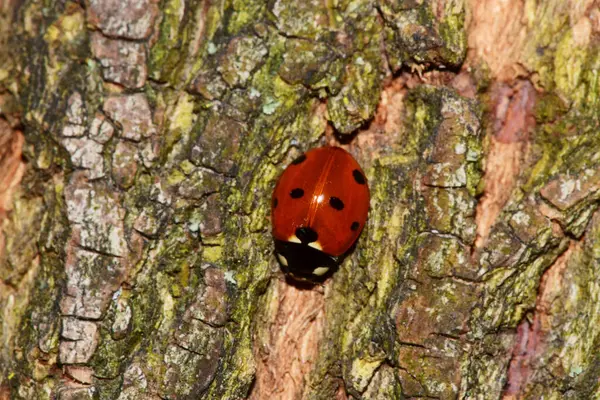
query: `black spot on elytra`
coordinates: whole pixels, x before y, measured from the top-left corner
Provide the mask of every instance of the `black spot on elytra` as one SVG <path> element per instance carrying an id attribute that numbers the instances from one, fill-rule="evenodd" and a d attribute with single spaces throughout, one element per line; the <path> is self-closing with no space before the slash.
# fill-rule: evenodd
<path id="1" fill-rule="evenodd" d="M 304 194 L 304 190 L 300 188 L 295 188 L 290 192 L 290 196 L 295 199 L 301 198 Z"/>
<path id="2" fill-rule="evenodd" d="M 272 207 L 275 208 L 277 207 L 278 203 L 278 199 L 276 198 L 273 199 L 273 203 Z"/>
<path id="3" fill-rule="evenodd" d="M 355 221 L 351 224 L 350 230 L 351 229 L 352 231 L 356 231 L 359 227 L 360 226 L 359 222 Z"/>
<path id="4" fill-rule="evenodd" d="M 352 173 L 355 180 L 358 184 L 364 185 L 366 182 L 366 180 L 364 176 L 358 169 L 354 169 Z"/>
<path id="5" fill-rule="evenodd" d="M 329 201 L 330 206 L 339 211 L 343 210 L 344 206 L 344 203 L 339 198 L 335 197 L 331 197 Z"/>
<path id="6" fill-rule="evenodd" d="M 306 160 L 306 155 L 304 154 L 302 154 L 293 161 L 292 162 L 293 165 L 297 165 L 301 163 Z"/>
<path id="7" fill-rule="evenodd" d="M 314 242 L 318 239 L 318 235 L 316 231 L 315 232 L 312 228 L 306 227 L 301 227 L 296 229 L 295 233 L 297 238 L 304 244 L 306 244 Z"/>

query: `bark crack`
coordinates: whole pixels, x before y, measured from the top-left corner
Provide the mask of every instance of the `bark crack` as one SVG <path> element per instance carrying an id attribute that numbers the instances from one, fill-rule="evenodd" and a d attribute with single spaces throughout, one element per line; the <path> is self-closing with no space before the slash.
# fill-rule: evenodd
<path id="1" fill-rule="evenodd" d="M 524 395 L 533 373 L 538 369 L 536 365 L 538 358 L 544 351 L 546 334 L 544 321 L 548 316 L 551 304 L 555 300 L 553 292 L 558 291 L 563 284 L 563 274 L 571 256 L 581 247 L 581 241 L 575 241 L 571 240 L 570 244 L 563 253 L 559 255 L 552 265 L 545 270 L 540 280 L 535 306 L 530 317 L 526 316 L 517 327 L 514 347 L 508 365 L 506 374 L 507 378 L 502 395 L 502 399 L 509 399 L 518 398 Z"/>

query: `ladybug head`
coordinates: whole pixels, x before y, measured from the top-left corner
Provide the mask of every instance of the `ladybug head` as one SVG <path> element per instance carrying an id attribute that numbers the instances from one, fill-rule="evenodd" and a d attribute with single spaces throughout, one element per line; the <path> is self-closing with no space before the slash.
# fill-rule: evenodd
<path id="1" fill-rule="evenodd" d="M 311 239 L 310 232 L 304 232 L 297 237 L 302 241 L 304 239 L 303 243 L 288 242 L 276 240 L 275 243 L 276 254 L 284 272 L 295 280 L 303 282 L 322 282 L 336 270 L 339 264 L 340 259 L 329 255 L 311 246 L 304 235 L 305 234 Z"/>

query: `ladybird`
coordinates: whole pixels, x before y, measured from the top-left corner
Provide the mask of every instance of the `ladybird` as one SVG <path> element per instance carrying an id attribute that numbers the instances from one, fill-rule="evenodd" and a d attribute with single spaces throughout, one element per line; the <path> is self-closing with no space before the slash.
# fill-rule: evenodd
<path id="1" fill-rule="evenodd" d="M 324 279 L 334 270 L 358 238 L 367 220 L 370 196 L 367 180 L 358 162 L 346 151 L 339 147 L 320 147 L 309 151 L 296 158 L 283 172 L 276 185 L 272 195 L 272 221 L 276 255 L 284 270 L 291 277 L 301 281 L 316 281 Z"/>

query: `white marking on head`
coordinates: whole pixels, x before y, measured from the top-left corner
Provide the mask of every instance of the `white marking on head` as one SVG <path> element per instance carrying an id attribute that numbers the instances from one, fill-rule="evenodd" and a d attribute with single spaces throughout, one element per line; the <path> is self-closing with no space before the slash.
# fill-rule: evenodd
<path id="1" fill-rule="evenodd" d="M 328 267 L 322 266 L 324 267 L 319 267 L 314 269 L 313 272 L 314 275 L 321 276 L 325 274 L 329 271 L 329 267 Z"/>
<path id="2" fill-rule="evenodd" d="M 297 237 L 296 235 L 292 235 L 288 238 L 288 242 L 301 243 L 301 242 Z"/>
<path id="3" fill-rule="evenodd" d="M 314 242 L 312 242 L 307 245 L 311 247 L 312 247 L 320 251 L 322 251 L 322 247 L 318 241 Z"/>
<path id="4" fill-rule="evenodd" d="M 277 255 L 278 259 L 283 266 L 288 267 L 288 262 L 286 258 L 286 257 L 279 253 L 277 253 Z"/>
<path id="5" fill-rule="evenodd" d="M 324 197 L 324 196 L 325 195 L 321 194 L 317 196 L 315 196 L 315 200 L 317 204 L 319 204 L 323 201 Z"/>

